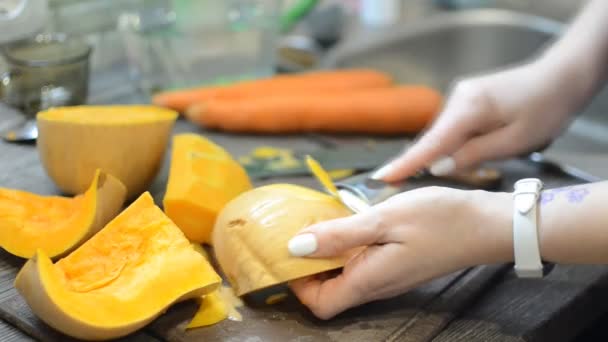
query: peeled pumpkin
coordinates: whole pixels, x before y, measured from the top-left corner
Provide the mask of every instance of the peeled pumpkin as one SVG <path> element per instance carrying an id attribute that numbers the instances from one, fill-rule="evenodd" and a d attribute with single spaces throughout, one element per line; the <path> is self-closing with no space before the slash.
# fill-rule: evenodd
<path id="1" fill-rule="evenodd" d="M 129 334 L 146 325 L 177 301 L 200 297 L 215 290 L 222 281 L 203 255 L 198 252 L 168 217 L 155 204 L 147 191 L 103 229 L 71 254 L 54 264 L 43 250 L 38 250 L 35 256 L 26 263 L 17 276 L 14 286 L 24 298 L 36 316 L 54 328 L 72 337 L 88 340 L 99 340 L 115 338 Z"/>
<path id="2" fill-rule="evenodd" d="M 85 193 L 71 198 L 56 196 L 42 196 L 24 191 L 8 189 L 0 189 L 0 246 L 10 253 L 23 258 L 30 258 L 35 255 L 37 249 L 43 250 L 48 257 L 53 258 L 66 254 L 77 247 L 97 232 L 120 212 L 125 200 L 126 188 L 119 180 L 97 169 L 88 189 Z"/>
<path id="3" fill-rule="evenodd" d="M 343 266 L 349 255 L 325 259 L 300 258 L 291 256 L 287 250 L 288 241 L 302 229 L 317 222 L 348 216 L 352 214 L 340 202 L 331 196 L 303 187 L 285 184 L 276 184 L 261 187 L 248 191 L 231 201 L 220 213 L 213 231 L 213 245 L 218 263 L 238 296 L 295 279 L 339 268 Z"/>
<path id="4" fill-rule="evenodd" d="M 37 123 L 39 131 L 37 146 L 41 161 L 48 175 L 63 192 L 70 194 L 77 194 L 85 191 L 96 169 L 100 168 L 116 177 L 127 187 L 129 199 L 134 199 L 148 189 L 161 167 L 173 125 L 178 116 L 177 112 L 154 106 L 128 105 L 109 105 L 107 106 L 82 106 L 58 107 L 40 112 L 37 116 Z"/>
<path id="5" fill-rule="evenodd" d="M 202 243 L 211 243 L 211 233 L 218 213 L 228 202 L 243 192 L 249 190 L 252 186 L 246 172 L 240 164 L 236 161 L 223 149 L 209 140 L 197 134 L 178 134 L 173 139 L 171 163 L 167 188 L 163 203 L 165 212 L 177 225 L 191 241 Z"/>

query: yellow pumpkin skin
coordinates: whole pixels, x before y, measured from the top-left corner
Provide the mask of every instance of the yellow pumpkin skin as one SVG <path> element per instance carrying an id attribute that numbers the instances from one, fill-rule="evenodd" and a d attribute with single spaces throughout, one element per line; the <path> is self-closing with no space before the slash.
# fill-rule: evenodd
<path id="1" fill-rule="evenodd" d="M 202 254 L 197 252 L 179 229 L 155 206 L 149 193 L 145 193 L 133 203 L 103 229 L 71 254 L 54 264 L 43 251 L 39 250 L 35 256 L 26 263 L 17 276 L 15 286 L 37 316 L 52 327 L 72 337 L 87 340 L 105 340 L 127 335 L 146 325 L 177 301 L 199 297 L 217 289 L 221 280 Z"/>
<path id="2" fill-rule="evenodd" d="M 228 204 L 221 212 L 214 227 L 213 236 L 214 251 L 219 264 L 238 296 L 291 280 L 339 268 L 343 266 L 348 256 L 326 259 L 300 258 L 291 256 L 287 250 L 288 241 L 302 229 L 317 222 L 351 215 L 349 211 L 333 197 L 313 190 L 293 185 L 276 184 L 257 188 L 240 195 Z"/>
<path id="3" fill-rule="evenodd" d="M 97 169 L 88 189 L 84 194 L 71 198 L 55 196 L 41 196 L 23 191 L 8 189 L 0 189 L 0 246 L 11 254 L 24 258 L 30 258 L 34 256 L 37 249 L 41 249 L 51 258 L 59 257 L 72 251 L 96 233 L 120 212 L 125 200 L 126 188 L 119 180 Z"/>
<path id="4" fill-rule="evenodd" d="M 127 198 L 133 199 L 148 189 L 160 169 L 165 153 L 171 131 L 178 114 L 172 111 L 151 106 L 76 106 L 54 108 L 38 113 L 37 120 L 39 135 L 37 146 L 41 161 L 47 173 L 60 189 L 67 194 L 77 194 L 85 191 L 97 167 L 115 176 L 128 188 Z"/>
<path id="5" fill-rule="evenodd" d="M 191 241 L 210 244 L 212 230 L 218 213 L 232 199 L 252 187 L 246 172 L 224 149 L 201 136 L 194 134 L 179 134 L 173 138 L 170 170 L 167 188 L 163 203 L 165 212 L 177 225 Z"/>

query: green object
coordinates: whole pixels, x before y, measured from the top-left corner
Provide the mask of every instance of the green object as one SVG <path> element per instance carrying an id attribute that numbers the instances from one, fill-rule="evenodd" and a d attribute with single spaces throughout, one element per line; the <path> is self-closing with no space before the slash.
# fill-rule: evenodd
<path id="1" fill-rule="evenodd" d="M 301 0 L 283 14 L 280 19 L 280 29 L 282 33 L 289 32 L 301 18 L 305 17 L 310 11 L 312 11 L 319 1 L 317 0 Z"/>

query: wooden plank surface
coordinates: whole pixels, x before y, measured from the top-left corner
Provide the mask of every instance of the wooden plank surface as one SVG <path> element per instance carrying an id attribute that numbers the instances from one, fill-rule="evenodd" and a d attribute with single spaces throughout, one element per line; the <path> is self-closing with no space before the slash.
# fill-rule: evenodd
<path id="1" fill-rule="evenodd" d="M 520 339 L 527 341 L 568 341 L 575 337 L 589 325 L 608 311 L 608 267 L 599 265 L 581 266 L 558 266 L 544 279 L 518 279 L 511 271 L 507 273 L 477 302 L 468 309 L 459 319 L 449 326 L 437 337 L 435 341 L 486 341 Z"/>
<path id="2" fill-rule="evenodd" d="M 386 339 L 387 342 L 398 341 L 408 342 L 423 341 L 429 341 L 433 339 L 460 314 L 460 312 L 467 309 L 487 287 L 494 283 L 493 280 L 503 273 L 506 268 L 504 265 L 494 265 L 492 266 L 482 266 L 471 269 L 463 273 L 460 279 L 444 291 L 427 306 L 420 311 L 405 325 L 402 328 L 395 331 Z"/>
<path id="3" fill-rule="evenodd" d="M 396 331 L 407 325 L 420 311 L 460 277 L 460 271 L 421 287 L 403 296 L 358 307 L 329 321 L 322 321 L 315 318 L 298 302 L 292 294 L 282 303 L 270 306 L 264 304 L 265 296 L 261 295 L 247 301 L 248 305 L 242 308 L 243 321 L 239 322 L 227 320 L 211 327 L 184 331 L 184 327 L 195 308 L 192 304 L 183 304 L 180 308 L 171 311 L 152 324 L 153 333 L 172 341 L 240 341 L 249 339 L 260 341 L 383 341 Z M 427 340 L 422 338 L 416 341 Z"/>
<path id="4" fill-rule="evenodd" d="M 34 342 L 35 340 L 17 328 L 11 325 L 4 321 L 0 321 L 0 338 L 2 342 Z"/>

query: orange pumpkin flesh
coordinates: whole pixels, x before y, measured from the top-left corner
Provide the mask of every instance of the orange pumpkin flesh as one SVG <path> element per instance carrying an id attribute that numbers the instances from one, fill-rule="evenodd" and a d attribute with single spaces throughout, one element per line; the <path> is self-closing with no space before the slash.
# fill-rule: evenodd
<path id="1" fill-rule="evenodd" d="M 175 136 L 173 140 L 172 157 L 166 194 L 163 201 L 165 212 L 177 225 L 191 241 L 202 243 L 211 243 L 211 233 L 218 213 L 228 202 L 241 193 L 252 188 L 245 170 L 224 150 L 219 146 L 196 134 L 181 134 Z"/>
<path id="2" fill-rule="evenodd" d="M 144 326 L 167 309 L 173 303 L 181 300 L 199 297 L 217 289 L 221 280 L 202 254 L 197 252 L 179 229 L 155 206 L 149 192 L 144 194 L 98 233 L 71 254 L 54 264 L 42 250 L 26 263 L 17 276 L 15 286 L 36 315 L 51 326 L 72 337 L 89 340 L 109 339 L 126 335 Z"/>
<path id="3" fill-rule="evenodd" d="M 54 196 L 42 196 L 23 191 L 8 189 L 0 189 L 0 246 L 10 253 L 23 258 L 29 258 L 35 255 L 37 249 L 42 249 L 51 258 L 65 254 L 77 247 L 98 231 L 120 211 L 125 200 L 126 188 L 119 180 L 110 175 L 97 170 L 91 184 L 86 192 L 73 198 Z"/>

